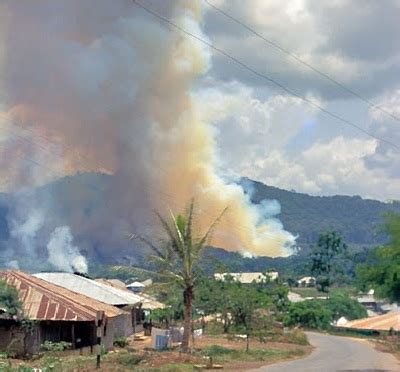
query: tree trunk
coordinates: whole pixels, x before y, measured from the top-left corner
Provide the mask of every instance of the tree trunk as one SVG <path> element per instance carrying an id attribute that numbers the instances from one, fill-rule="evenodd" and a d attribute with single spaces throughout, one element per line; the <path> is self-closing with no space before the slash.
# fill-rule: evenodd
<path id="1" fill-rule="evenodd" d="M 185 353 L 189 351 L 189 342 L 191 333 L 192 323 L 192 307 L 194 295 L 193 290 L 193 286 L 189 286 L 187 287 L 186 287 L 183 293 L 184 301 L 184 330 L 182 340 L 182 349 Z"/>

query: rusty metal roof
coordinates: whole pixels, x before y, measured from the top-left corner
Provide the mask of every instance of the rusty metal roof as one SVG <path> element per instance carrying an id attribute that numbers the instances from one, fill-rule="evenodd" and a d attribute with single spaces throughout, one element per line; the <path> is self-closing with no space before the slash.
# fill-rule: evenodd
<path id="1" fill-rule="evenodd" d="M 361 329 L 383 331 L 388 331 L 392 329 L 396 331 L 400 331 L 400 311 L 394 311 L 386 314 L 377 316 L 350 321 L 341 326 L 345 328 Z"/>
<path id="2" fill-rule="evenodd" d="M 110 318 L 126 313 L 125 312 L 113 306 L 105 304 L 51 283 L 22 272 L 14 271 L 8 271 L 0 272 L 0 278 L 16 288 L 23 306 L 24 315 L 30 319 L 37 320 L 70 321 L 95 321 L 97 311 L 104 311 L 106 316 Z"/>

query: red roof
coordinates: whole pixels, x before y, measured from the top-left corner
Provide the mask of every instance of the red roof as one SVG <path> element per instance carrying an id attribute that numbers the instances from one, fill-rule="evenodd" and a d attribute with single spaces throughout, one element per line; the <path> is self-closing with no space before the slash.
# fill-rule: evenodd
<path id="1" fill-rule="evenodd" d="M 97 311 L 104 311 L 106 316 L 110 318 L 123 314 L 123 311 L 115 307 L 98 301 L 56 285 L 50 283 L 20 271 L 6 271 L 0 273 L 0 278 L 16 288 L 23 306 L 23 311 L 24 315 L 33 320 L 74 321 L 95 321 Z"/>

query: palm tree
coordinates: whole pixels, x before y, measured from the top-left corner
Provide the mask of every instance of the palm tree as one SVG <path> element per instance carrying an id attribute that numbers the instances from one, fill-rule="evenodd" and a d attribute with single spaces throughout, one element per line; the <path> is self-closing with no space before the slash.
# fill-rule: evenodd
<path id="1" fill-rule="evenodd" d="M 163 228 L 168 238 L 166 242 L 161 247 L 157 247 L 147 239 L 136 235 L 131 235 L 131 238 L 138 238 L 150 246 L 155 253 L 152 258 L 160 267 L 159 273 L 165 278 L 168 283 L 175 284 L 179 286 L 182 290 L 184 307 L 184 330 L 182 340 L 182 347 L 183 351 L 189 351 L 189 343 L 192 325 L 192 315 L 194 295 L 194 291 L 199 275 L 199 263 L 204 247 L 210 244 L 212 232 L 226 210 L 225 208 L 217 219 L 212 223 L 204 235 L 199 238 L 195 238 L 193 232 L 194 202 L 192 199 L 187 212 L 183 215 L 181 214 L 175 215 L 170 211 L 170 221 L 158 214 L 157 214 Z"/>

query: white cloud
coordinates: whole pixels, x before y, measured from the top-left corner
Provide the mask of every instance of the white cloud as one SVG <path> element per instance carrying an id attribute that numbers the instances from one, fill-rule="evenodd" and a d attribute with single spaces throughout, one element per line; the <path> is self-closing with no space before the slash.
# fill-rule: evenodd
<path id="1" fill-rule="evenodd" d="M 289 0 L 283 2 L 279 0 L 253 0 L 250 7 L 248 2 L 236 0 L 221 1 L 209 0 L 254 29 L 259 33 L 323 72 L 328 74 L 363 95 L 370 97 L 381 93 L 384 89 L 398 85 L 400 74 L 399 57 L 400 38 L 392 37 L 399 32 L 400 7 L 398 2 L 389 0 L 383 6 L 378 2 L 368 2 L 356 0 L 320 1 Z M 270 76 L 302 94 L 317 93 L 329 99 L 352 98 L 349 94 L 303 65 L 281 52 L 239 25 L 206 5 L 207 12 L 205 26 L 206 32 L 217 46 L 225 50 L 257 70 Z M 251 85 L 269 86 L 264 80 L 256 78 L 247 72 L 231 63 L 219 54 L 215 54 L 213 74 L 226 82 L 236 79 Z"/>
<path id="2" fill-rule="evenodd" d="M 284 96 L 273 96 L 263 100 L 256 98 L 254 90 L 236 82 L 200 90 L 197 95 L 203 118 L 212 120 L 217 130 L 216 140 L 219 145 L 221 161 L 226 169 L 232 169 L 238 176 L 246 176 L 279 187 L 314 194 L 330 195 L 335 194 L 357 194 L 367 197 L 382 199 L 400 198 L 400 178 L 389 177 L 383 168 L 370 166 L 369 159 L 377 158 L 380 146 L 377 140 L 364 137 L 355 137 L 351 138 L 340 135 L 325 139 L 312 137 L 321 120 L 307 104 L 296 98 Z"/>

